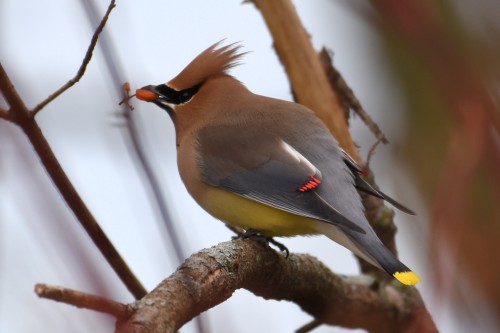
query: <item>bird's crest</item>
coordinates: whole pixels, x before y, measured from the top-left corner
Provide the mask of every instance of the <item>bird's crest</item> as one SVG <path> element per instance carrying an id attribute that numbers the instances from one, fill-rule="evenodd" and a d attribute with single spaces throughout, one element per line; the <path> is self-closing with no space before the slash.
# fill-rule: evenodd
<path id="1" fill-rule="evenodd" d="M 202 83 L 209 78 L 226 74 L 229 69 L 240 64 L 236 61 L 247 53 L 240 53 L 238 52 L 241 47 L 238 43 L 235 43 L 220 47 L 218 47 L 222 41 L 219 41 L 211 46 L 201 53 L 193 60 L 174 78 L 167 83 L 167 86 L 179 91 L 190 88 Z"/>

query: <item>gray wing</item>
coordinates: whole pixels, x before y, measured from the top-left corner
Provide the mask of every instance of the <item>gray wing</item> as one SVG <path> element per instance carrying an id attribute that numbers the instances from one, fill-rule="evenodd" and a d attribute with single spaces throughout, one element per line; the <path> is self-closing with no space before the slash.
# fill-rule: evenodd
<path id="1" fill-rule="evenodd" d="M 242 126 L 233 125 L 229 126 L 220 125 L 207 127 L 200 130 L 198 136 L 199 167 L 204 181 L 213 186 L 220 187 L 247 198 L 291 213 L 311 218 L 352 230 L 361 233 L 366 233 L 363 229 L 345 217 L 315 190 L 321 187 L 322 174 L 312 163 L 290 145 L 278 137 L 265 131 L 259 133 Z"/>
<path id="2" fill-rule="evenodd" d="M 345 164 L 347 165 L 355 177 L 355 183 L 357 189 L 373 196 L 375 196 L 388 202 L 396 208 L 410 215 L 416 215 L 416 213 L 410 209 L 389 196 L 384 193 L 378 189 L 375 188 L 363 179 L 362 175 L 364 171 L 347 153 L 343 151 Z"/>

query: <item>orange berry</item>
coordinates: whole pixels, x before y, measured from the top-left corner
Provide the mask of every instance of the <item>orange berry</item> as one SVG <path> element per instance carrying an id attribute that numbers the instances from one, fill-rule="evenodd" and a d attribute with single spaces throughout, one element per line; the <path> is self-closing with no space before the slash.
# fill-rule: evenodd
<path id="1" fill-rule="evenodd" d="M 148 90 L 142 89 L 137 89 L 136 92 L 136 98 L 137 98 L 144 101 L 152 101 L 156 100 L 159 96 L 156 94 Z"/>

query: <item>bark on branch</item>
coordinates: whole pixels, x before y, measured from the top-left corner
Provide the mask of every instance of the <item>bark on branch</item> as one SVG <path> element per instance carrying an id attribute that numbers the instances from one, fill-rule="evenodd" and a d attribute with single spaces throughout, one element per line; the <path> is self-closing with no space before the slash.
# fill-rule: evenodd
<path id="1" fill-rule="evenodd" d="M 39 297 L 69 304 L 81 308 L 89 309 L 95 311 L 109 314 L 119 319 L 127 318 L 130 314 L 130 308 L 126 305 L 98 296 L 62 287 L 43 284 L 37 284 L 35 287 L 35 292 Z"/>
<path id="2" fill-rule="evenodd" d="M 131 306 L 136 310 L 128 320 L 118 325 L 116 333 L 174 332 L 200 313 L 209 309 L 229 298 L 236 289 L 244 288 L 265 299 L 286 300 L 297 304 L 305 311 L 324 323 L 351 328 L 363 328 L 373 332 L 437 332 L 427 311 L 415 288 L 403 286 L 397 283 L 381 284 L 369 276 L 347 277 L 334 274 L 318 260 L 306 254 L 293 254 L 287 259 L 281 254 L 256 242 L 248 240 L 238 240 L 223 243 L 201 251 L 188 258 L 180 268 L 145 297 Z"/>

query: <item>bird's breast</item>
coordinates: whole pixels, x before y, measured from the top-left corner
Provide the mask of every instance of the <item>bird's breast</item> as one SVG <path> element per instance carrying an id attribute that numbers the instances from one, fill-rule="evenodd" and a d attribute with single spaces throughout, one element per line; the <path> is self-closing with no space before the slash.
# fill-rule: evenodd
<path id="1" fill-rule="evenodd" d="M 221 188 L 210 186 L 209 185 L 199 203 L 203 208 L 213 216 L 229 225 L 242 228 L 247 230 L 251 229 L 259 231 L 263 235 L 269 237 L 282 236 L 286 237 L 300 235 L 311 235 L 318 234 L 318 224 L 322 224 L 323 222 L 290 213 L 243 197 Z"/>

